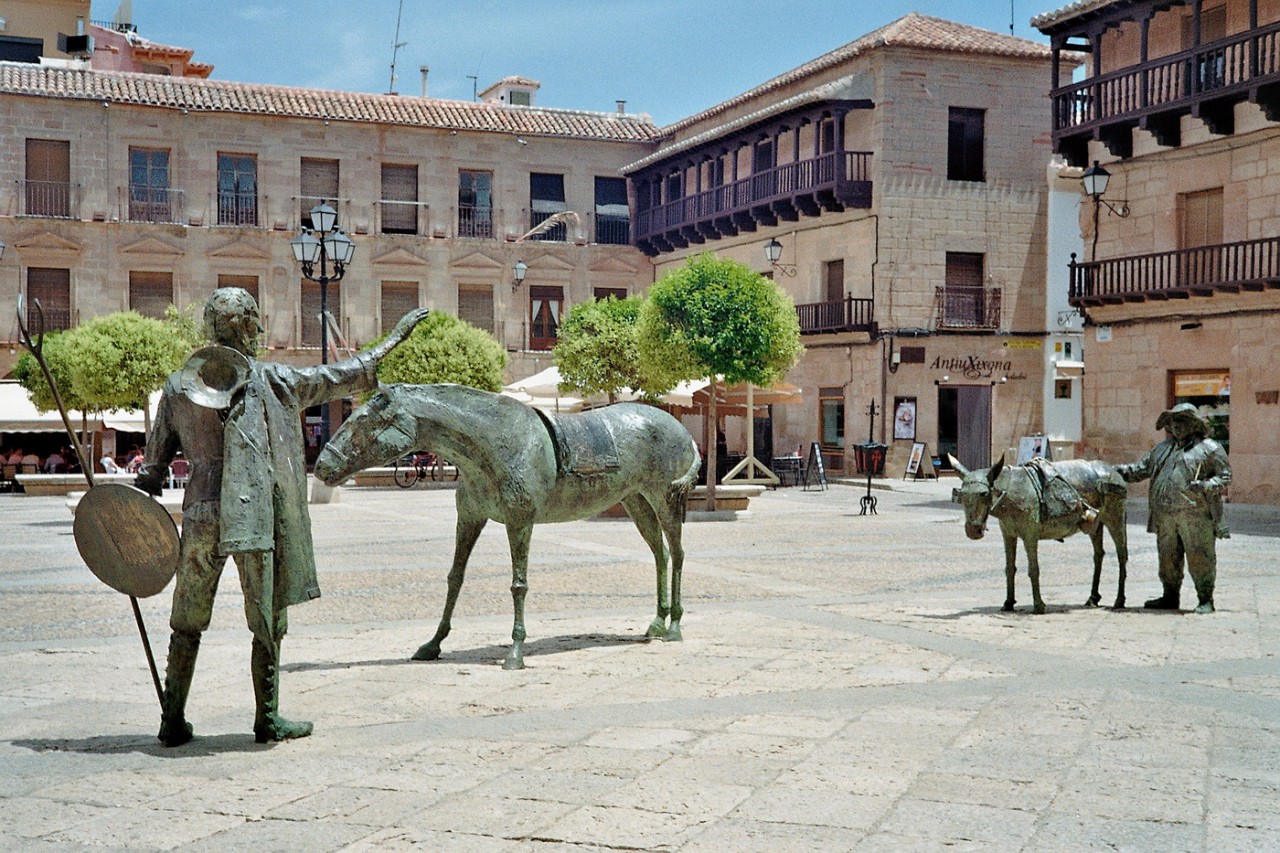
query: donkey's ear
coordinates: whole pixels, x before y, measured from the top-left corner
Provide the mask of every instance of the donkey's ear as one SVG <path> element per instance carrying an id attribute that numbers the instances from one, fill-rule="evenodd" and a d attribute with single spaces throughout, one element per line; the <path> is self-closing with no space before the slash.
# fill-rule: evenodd
<path id="1" fill-rule="evenodd" d="M 988 481 L 993 484 L 994 482 L 1004 468 L 1004 460 L 1003 455 L 996 464 L 989 469 L 988 476 Z"/>
<path id="2" fill-rule="evenodd" d="M 964 467 L 954 455 L 948 454 L 948 458 L 953 469 L 959 473 L 961 477 L 969 476 L 970 470 Z"/>

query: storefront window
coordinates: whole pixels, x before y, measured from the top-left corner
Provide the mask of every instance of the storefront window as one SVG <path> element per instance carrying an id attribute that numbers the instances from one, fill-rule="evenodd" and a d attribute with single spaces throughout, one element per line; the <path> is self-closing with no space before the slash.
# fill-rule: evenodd
<path id="1" fill-rule="evenodd" d="M 820 409 L 821 445 L 824 450 L 843 450 L 844 445 L 845 406 L 842 387 L 820 388 Z"/>

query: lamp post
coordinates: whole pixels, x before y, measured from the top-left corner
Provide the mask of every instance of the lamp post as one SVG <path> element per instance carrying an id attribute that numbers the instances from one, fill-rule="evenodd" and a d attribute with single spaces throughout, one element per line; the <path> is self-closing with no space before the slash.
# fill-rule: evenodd
<path id="1" fill-rule="evenodd" d="M 517 260 L 512 269 L 512 276 L 513 278 L 512 289 L 513 294 L 524 281 L 526 276 L 528 267 L 523 261 Z"/>
<path id="2" fill-rule="evenodd" d="M 305 229 L 290 242 L 295 260 L 299 263 L 304 277 L 320 284 L 321 364 L 328 364 L 328 315 L 327 306 L 328 284 L 342 279 L 354 253 L 354 243 L 337 225 L 337 211 L 326 203 L 311 208 L 312 229 Z M 329 407 L 327 403 L 321 406 L 321 431 L 320 448 L 326 444 L 330 435 L 330 422 Z M 316 272 L 317 260 L 319 264 L 318 276 Z"/>
<path id="3" fill-rule="evenodd" d="M 769 242 L 765 244 L 764 249 L 765 254 L 773 269 L 789 277 L 794 277 L 796 274 L 796 269 L 794 264 L 786 264 L 778 262 L 782 252 L 782 244 L 775 239 L 771 239 Z"/>

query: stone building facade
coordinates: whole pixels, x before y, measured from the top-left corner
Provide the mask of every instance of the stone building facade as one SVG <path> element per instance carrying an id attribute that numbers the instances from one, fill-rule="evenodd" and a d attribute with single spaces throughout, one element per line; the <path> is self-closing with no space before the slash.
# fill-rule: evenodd
<path id="1" fill-rule="evenodd" d="M 1076 167 L 1098 162 L 1111 176 L 1094 226 L 1090 205 L 1081 220 L 1086 248 L 1070 267 L 1072 304 L 1088 317 L 1084 444 L 1089 453 L 1113 460 L 1133 459 L 1160 438 L 1153 427 L 1158 413 L 1177 402 L 1195 402 L 1228 449 L 1235 474 L 1231 498 L 1249 502 L 1280 503 L 1280 383 L 1274 366 L 1280 363 L 1280 66 L 1273 48 L 1280 33 L 1280 4 L 1258 0 L 1203 2 L 1076 3 L 1032 21 L 1051 38 L 1055 53 L 1084 49 L 1092 58 L 1082 78 L 1053 80 L 1054 148 Z"/>
<path id="2" fill-rule="evenodd" d="M 742 261 L 779 282 L 797 304 L 807 353 L 786 380 L 802 388 L 803 403 L 772 408 L 772 434 L 775 453 L 819 441 L 828 470 L 853 472 L 856 445 L 872 438 L 889 446 L 889 470 L 901 475 L 914 443 L 925 442 L 928 455 L 955 453 L 966 465 L 987 465 L 1024 436 L 1043 432 L 1046 349 L 1046 164 L 1051 156 L 1043 116 L 1050 53 L 1043 45 L 914 13 L 672 127 L 656 152 L 626 168 L 636 193 L 636 242 L 652 256 L 659 276 L 695 253 L 708 250 Z M 782 246 L 777 266 L 766 260 L 765 246 L 775 240 Z M 874 403 L 878 414 L 872 431 L 868 408 Z"/>

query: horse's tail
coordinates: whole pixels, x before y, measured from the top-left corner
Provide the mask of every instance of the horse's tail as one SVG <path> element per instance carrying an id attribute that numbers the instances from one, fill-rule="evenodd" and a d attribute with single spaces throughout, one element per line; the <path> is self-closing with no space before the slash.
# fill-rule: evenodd
<path id="1" fill-rule="evenodd" d="M 668 488 L 667 496 L 670 503 L 679 508 L 679 517 L 682 524 L 685 520 L 687 505 L 687 497 L 695 485 L 701 466 L 701 458 L 696 444 L 691 437 L 690 441 L 693 452 L 692 459 L 689 469 L 681 476 L 672 482 Z"/>

